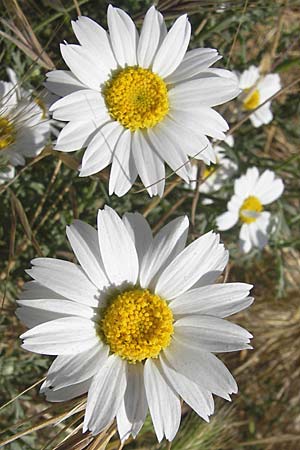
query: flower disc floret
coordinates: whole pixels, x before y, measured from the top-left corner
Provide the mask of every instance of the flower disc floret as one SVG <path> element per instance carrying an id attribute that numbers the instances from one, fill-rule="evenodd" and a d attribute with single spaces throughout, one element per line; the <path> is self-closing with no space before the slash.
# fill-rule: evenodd
<path id="1" fill-rule="evenodd" d="M 258 198 L 254 196 L 248 196 L 244 201 L 241 207 L 240 206 L 239 214 L 240 220 L 245 223 L 249 224 L 256 221 L 257 219 L 256 214 L 254 213 L 259 213 L 263 211 L 263 207 L 262 204 Z"/>
<path id="2" fill-rule="evenodd" d="M 4 117 L 0 117 L 0 150 L 2 150 L 6 148 L 10 145 L 15 141 L 15 129 L 13 123 L 8 120 L 8 119 Z"/>
<path id="3" fill-rule="evenodd" d="M 169 110 L 168 90 L 166 84 L 161 77 L 154 73 L 150 70 L 139 67 L 128 67 L 115 73 L 110 80 L 106 82 L 103 91 L 106 104 L 111 117 L 121 123 L 124 127 L 133 131 L 140 129 L 152 128 L 164 118 Z"/>
<path id="4" fill-rule="evenodd" d="M 258 90 L 259 89 L 256 89 L 247 96 L 243 103 L 244 108 L 247 110 L 251 110 L 255 109 L 259 106 L 260 102 L 260 94 Z"/>
<path id="5" fill-rule="evenodd" d="M 156 358 L 162 349 L 166 348 L 170 343 L 173 332 L 173 315 L 171 310 L 165 300 L 146 289 L 133 289 L 121 293 L 112 299 L 104 310 L 100 324 L 99 333 L 109 346 L 111 351 L 131 363 L 135 363 L 150 358 Z"/>

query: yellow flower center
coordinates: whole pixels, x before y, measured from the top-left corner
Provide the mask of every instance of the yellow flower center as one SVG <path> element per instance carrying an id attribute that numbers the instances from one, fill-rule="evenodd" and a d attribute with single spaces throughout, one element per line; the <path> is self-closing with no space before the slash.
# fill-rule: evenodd
<path id="1" fill-rule="evenodd" d="M 260 201 L 257 197 L 253 196 L 249 196 L 249 197 L 245 199 L 241 207 L 240 206 L 239 214 L 240 220 L 245 223 L 249 224 L 256 221 L 258 217 L 258 212 L 259 214 L 262 210 L 263 212 L 263 207 Z"/>
<path id="2" fill-rule="evenodd" d="M 126 360 L 131 363 L 157 357 L 161 350 L 168 346 L 170 343 L 173 332 L 173 315 L 165 300 L 145 289 L 132 289 L 115 296 L 105 309 L 99 327 L 99 334 L 110 347 L 111 352 L 115 353 Z"/>
<path id="3" fill-rule="evenodd" d="M 165 82 L 156 74 L 150 70 L 139 67 L 128 67 L 115 73 L 109 81 L 107 81 L 103 89 L 103 93 L 108 110 L 111 117 L 121 123 L 124 127 L 134 131 L 153 127 L 163 119 L 169 110 L 168 90 Z"/>
<path id="4" fill-rule="evenodd" d="M 13 143 L 15 140 L 15 130 L 14 126 L 8 119 L 4 117 L 0 117 L 0 150 L 3 150 Z"/>
<path id="5" fill-rule="evenodd" d="M 254 109 L 258 107 L 260 103 L 260 94 L 258 90 L 257 89 L 253 91 L 244 99 L 243 105 L 246 110 L 250 110 Z M 249 89 L 245 89 L 245 92 L 249 91 Z"/>
<path id="6" fill-rule="evenodd" d="M 211 165 L 205 168 L 203 175 L 203 179 L 206 180 L 208 177 L 209 179 L 211 175 L 217 170 L 217 166 L 213 164 L 211 164 Z"/>

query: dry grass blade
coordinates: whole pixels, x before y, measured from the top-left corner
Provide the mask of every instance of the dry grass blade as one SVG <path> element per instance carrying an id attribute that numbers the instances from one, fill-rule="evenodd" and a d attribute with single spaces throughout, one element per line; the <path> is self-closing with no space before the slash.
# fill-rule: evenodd
<path id="1" fill-rule="evenodd" d="M 77 420 L 82 417 L 82 408 L 77 408 L 82 402 L 76 404 L 77 398 L 75 401 L 75 407 L 74 405 L 74 401 L 67 402 L 71 405 L 71 409 L 68 410 L 66 404 L 62 405 L 63 409 L 63 412 L 56 412 L 57 404 L 51 406 L 45 410 L 41 411 L 33 416 L 29 417 L 15 426 L 20 426 L 25 423 L 33 420 L 37 418 L 43 417 L 43 419 L 38 423 L 27 428 L 0 442 L 0 447 L 4 446 L 17 440 L 27 435 L 32 433 L 43 429 L 49 426 L 57 426 L 62 422 L 66 420 L 71 416 L 77 414 Z M 50 415 L 52 417 L 46 417 Z"/>
<path id="2" fill-rule="evenodd" d="M 69 430 L 69 434 L 68 437 L 73 436 L 76 432 L 82 428 L 82 419 L 84 416 L 85 412 L 83 411 L 82 410 L 74 420 L 63 427 L 55 437 L 55 440 L 62 436 Z M 53 438 L 50 438 L 46 443 L 41 449 L 42 450 L 49 450 L 49 449 L 50 444 L 52 449 L 53 447 Z M 58 445 L 59 446 L 61 442 L 63 442 L 68 438 L 64 438 Z M 77 423 L 80 419 L 80 423 L 78 425 Z"/>
<path id="3" fill-rule="evenodd" d="M 16 396 L 6 403 L 0 407 L 0 411 L 12 403 L 26 393 L 32 389 L 37 386 L 41 383 L 46 379 L 46 377 L 42 377 L 44 378 L 38 380 L 38 381 L 27 388 L 21 392 Z"/>
<path id="4" fill-rule="evenodd" d="M 43 67 L 48 70 L 52 70 L 56 67 L 53 62 L 41 45 L 36 37 L 30 24 L 26 17 L 23 13 L 17 1 L 18 0 L 4 0 L 4 5 L 9 14 L 13 17 L 13 21 L 7 21 L 2 18 L 2 23 L 8 27 L 18 38 L 11 37 L 6 33 L 1 32 L 2 36 L 8 39 L 21 49 L 24 53 Z"/>
<path id="5" fill-rule="evenodd" d="M 9 193 L 11 197 L 12 205 L 16 212 L 18 216 L 28 239 L 31 242 L 39 256 L 42 256 L 43 254 L 40 248 L 38 243 L 35 238 L 26 214 L 23 207 L 21 202 L 20 201 L 10 189 Z"/>
<path id="6" fill-rule="evenodd" d="M 61 443 L 52 450 L 82 450 L 86 448 L 94 439 L 94 437 L 89 433 L 87 433 L 83 435 L 82 430 L 82 425 L 80 425 L 80 429 L 75 429 L 75 434 L 70 435 Z"/>
<path id="7" fill-rule="evenodd" d="M 16 221 L 16 214 L 15 209 L 12 204 L 11 213 L 11 217 L 10 234 L 9 251 L 9 255 L 7 267 L 6 271 L 5 282 L 3 297 L 1 304 L 1 309 L 3 309 L 6 297 L 7 285 L 7 283 L 12 265 L 12 262 L 14 258 L 15 247 L 16 227 L 17 222 Z"/>

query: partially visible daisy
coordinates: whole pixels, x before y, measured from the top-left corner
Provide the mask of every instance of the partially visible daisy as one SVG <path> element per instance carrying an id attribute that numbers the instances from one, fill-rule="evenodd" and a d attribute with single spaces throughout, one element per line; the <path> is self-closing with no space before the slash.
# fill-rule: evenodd
<path id="1" fill-rule="evenodd" d="M 15 175 L 15 169 L 14 167 L 10 165 L 6 165 L 5 167 L 1 167 L 2 166 L 0 162 L 0 185 L 1 184 L 3 184 L 13 179 Z"/>
<path id="2" fill-rule="evenodd" d="M 227 264 L 229 254 L 219 242 L 219 235 L 209 232 L 185 247 L 188 230 L 188 219 L 184 217 L 173 220 L 154 237 L 146 220 L 139 214 L 125 214 L 122 220 L 109 206 L 98 212 L 98 231 L 81 221 L 76 221 L 67 230 L 67 235 L 80 265 L 52 258 L 39 258 L 32 261 L 33 267 L 26 272 L 35 280 L 28 283 L 19 301 L 18 317 L 31 329 L 22 335 L 24 349 L 37 353 L 58 356 L 52 364 L 41 389 L 49 401 L 60 402 L 88 393 L 83 429 L 96 435 L 106 428 L 116 417 L 118 429 L 122 442 L 130 436 L 136 437 L 144 422 L 149 409 L 158 440 L 173 439 L 179 427 L 181 416 L 180 397 L 206 421 L 214 411 L 213 393 L 230 401 L 230 394 L 238 392 L 236 382 L 226 367 L 214 354 L 250 348 L 249 341 L 252 336 L 245 329 L 223 319 L 251 305 L 253 299 L 248 296 L 252 285 L 241 283 L 216 284 L 216 280 Z"/>
<path id="3" fill-rule="evenodd" d="M 216 155 L 216 164 L 212 164 L 204 170 L 203 174 L 203 178 L 199 186 L 199 192 L 206 194 L 214 193 L 221 189 L 224 184 L 233 174 L 237 170 L 237 166 L 235 162 L 228 158 L 226 154 L 226 149 L 221 145 L 216 145 L 213 147 Z M 192 165 L 192 179 L 197 181 L 198 173 L 198 166 L 193 164 Z M 233 147 L 234 143 L 234 138 L 230 135 L 223 140 L 229 147 Z M 210 204 L 214 202 L 210 199 L 207 198 L 203 200 L 203 204 Z M 192 190 L 196 188 L 196 181 L 192 181 L 189 186 Z"/>
<path id="4" fill-rule="evenodd" d="M 203 48 L 187 51 L 191 33 L 191 27 L 186 15 L 179 17 L 168 32 L 162 15 L 152 6 L 147 13 L 139 36 L 133 21 L 124 11 L 109 5 L 107 15 L 109 34 L 99 25 L 88 17 L 81 16 L 71 24 L 80 45 L 61 44 L 61 53 L 70 71 L 57 70 L 48 73 L 47 89 L 64 98 L 52 105 L 51 110 L 55 119 L 69 122 L 59 135 L 55 149 L 68 152 L 87 147 L 82 160 L 80 176 L 88 176 L 100 171 L 110 164 L 109 194 L 124 195 L 134 183 L 138 175 L 151 196 L 164 194 L 165 162 L 188 183 L 190 179 L 189 155 L 208 162 L 215 162 L 215 155 L 207 136 L 224 140 L 228 126 L 224 119 L 212 108 L 234 98 L 240 92 L 236 78 L 232 73 L 226 70 L 209 68 L 221 58 L 216 49 Z"/>
<path id="5" fill-rule="evenodd" d="M 49 136 L 49 125 L 48 120 L 44 119 L 41 109 L 36 102 L 32 100 L 26 91 L 20 88 L 14 72 L 10 69 L 7 71 L 11 81 L 0 81 L 0 152 L 13 166 L 25 164 L 25 157 L 32 157 L 38 155 L 43 149 Z"/>
<path id="6" fill-rule="evenodd" d="M 281 84 L 279 74 L 273 74 L 261 75 L 258 67 L 250 66 L 250 68 L 243 72 L 239 77 L 239 86 L 244 92 L 243 108 L 248 111 L 254 110 L 281 89 Z M 271 101 L 270 101 L 249 116 L 254 127 L 260 127 L 261 125 L 271 123 L 273 116 L 271 109 Z"/>
<path id="7" fill-rule="evenodd" d="M 227 205 L 228 211 L 217 217 L 217 225 L 220 230 L 227 230 L 231 228 L 238 222 L 242 224 L 240 232 L 240 247 L 243 252 L 248 253 L 254 247 L 261 249 L 267 244 L 270 232 L 269 228 L 271 215 L 269 211 L 264 211 L 264 206 L 269 204 L 276 200 L 282 195 L 284 188 L 283 182 L 280 178 L 276 177 L 274 171 L 266 170 L 260 175 L 257 168 L 253 167 L 248 169 L 245 175 L 236 180 L 234 186 L 234 194 Z"/>

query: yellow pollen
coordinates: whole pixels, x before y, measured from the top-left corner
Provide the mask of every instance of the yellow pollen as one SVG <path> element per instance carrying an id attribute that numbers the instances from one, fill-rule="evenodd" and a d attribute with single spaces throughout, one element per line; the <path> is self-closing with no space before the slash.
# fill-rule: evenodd
<path id="1" fill-rule="evenodd" d="M 165 117 L 169 110 L 168 90 L 165 82 L 156 74 L 150 70 L 135 66 L 123 69 L 115 73 L 109 81 L 107 81 L 103 89 L 103 93 L 108 110 L 111 117 L 121 123 L 124 127 L 133 131 L 153 127 Z"/>
<path id="2" fill-rule="evenodd" d="M 260 94 L 258 90 L 257 89 L 255 90 L 250 92 L 250 93 L 245 99 L 243 103 L 243 105 L 246 110 L 250 110 L 254 109 L 258 107 L 260 103 Z M 244 91 L 246 92 L 249 90 L 247 89 Z"/>
<path id="3" fill-rule="evenodd" d="M 259 212 L 263 211 L 263 207 L 260 201 L 257 197 L 253 196 L 249 196 L 249 197 L 245 199 L 239 211 L 239 217 L 242 222 L 249 224 L 256 221 L 257 217 L 256 213 L 261 213 Z"/>
<path id="4" fill-rule="evenodd" d="M 135 363 L 150 358 L 156 358 L 162 349 L 166 348 L 170 343 L 173 332 L 173 315 L 165 300 L 145 289 L 133 289 L 121 293 L 114 298 L 104 310 L 98 331 L 100 336 L 109 346 L 111 351 L 131 363 Z"/>
<path id="5" fill-rule="evenodd" d="M 15 140 L 15 132 L 14 125 L 9 120 L 4 117 L 0 117 L 0 150 L 3 150 L 13 143 Z"/>

